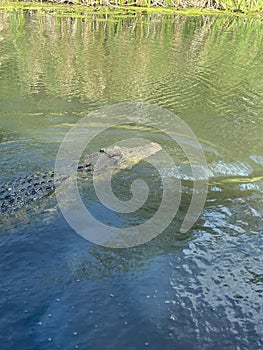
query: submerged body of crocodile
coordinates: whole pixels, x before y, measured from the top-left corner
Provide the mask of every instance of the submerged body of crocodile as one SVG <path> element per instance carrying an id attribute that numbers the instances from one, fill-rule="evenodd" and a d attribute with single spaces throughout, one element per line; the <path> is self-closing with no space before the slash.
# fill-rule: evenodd
<path id="1" fill-rule="evenodd" d="M 40 173 L 31 174 L 25 177 L 14 180 L 0 188 L 0 214 L 3 215 L 10 214 L 27 205 L 49 195 L 54 192 L 56 187 L 63 178 L 55 183 L 54 178 L 54 171 L 50 171 L 42 174 Z M 108 169 L 117 167 L 122 168 L 129 166 L 129 164 L 138 162 L 158 152 L 162 149 L 160 145 L 152 142 L 144 146 L 129 148 L 116 146 L 103 149 L 90 155 L 86 156 L 78 166 L 78 171 L 83 171 L 92 172 L 96 164 L 96 171 L 98 170 L 102 172 Z"/>

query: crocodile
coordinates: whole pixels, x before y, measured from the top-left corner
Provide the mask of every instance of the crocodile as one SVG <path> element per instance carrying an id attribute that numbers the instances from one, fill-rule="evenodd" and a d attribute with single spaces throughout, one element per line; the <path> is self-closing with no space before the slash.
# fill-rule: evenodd
<path id="1" fill-rule="evenodd" d="M 55 180 L 55 172 L 52 170 L 41 173 L 35 173 L 22 177 L 13 180 L 0 188 L 0 216 L 9 215 L 28 205 L 52 194 L 63 180 L 65 180 L 65 176 Z M 163 148 L 157 143 L 152 142 L 145 145 L 130 148 L 114 145 L 116 146 L 100 149 L 100 152 L 95 152 L 84 157 L 78 165 L 77 170 L 79 172 L 84 172 L 92 173 L 96 168 L 96 174 L 103 172 L 111 168 L 117 168 L 119 169 L 131 167 L 131 164 L 135 164 L 160 151 Z"/>
<path id="2" fill-rule="evenodd" d="M 6 184 L 0 187 L 0 218 L 7 215 L 17 212 L 20 208 L 25 207 L 30 204 L 35 203 L 55 192 L 56 189 L 62 181 L 66 180 L 67 176 L 56 177 L 55 172 L 53 170 L 42 173 L 32 173 L 24 177 L 17 178 Z M 158 143 L 152 142 L 145 145 L 130 148 L 116 145 L 111 147 L 104 148 L 96 152 L 84 156 L 77 166 L 77 170 L 82 177 L 86 178 L 88 173 L 94 173 L 98 174 L 103 173 L 108 169 L 117 169 L 129 168 L 150 156 L 160 152 L 163 148 Z M 220 162 L 208 164 L 207 175 L 212 182 L 209 184 L 216 185 L 226 183 L 235 183 L 244 185 L 247 183 L 262 183 L 262 174 L 253 173 L 251 168 L 241 162 L 229 163 Z M 182 180 L 193 180 L 191 173 L 191 167 L 182 165 L 177 166 Z M 161 172 L 161 176 L 168 177 L 174 172 L 173 168 L 166 168 Z M 190 171 L 190 175 L 187 175 Z"/>

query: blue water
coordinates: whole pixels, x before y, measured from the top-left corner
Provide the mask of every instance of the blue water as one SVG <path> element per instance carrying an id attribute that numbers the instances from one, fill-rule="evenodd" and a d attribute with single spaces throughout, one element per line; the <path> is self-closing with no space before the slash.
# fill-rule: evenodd
<path id="1" fill-rule="evenodd" d="M 262 135 L 262 44 L 260 26 L 256 20 L 207 17 L 150 17 L 119 19 L 119 23 L 82 19 L 57 18 L 30 12 L 1 12 L 1 95 L 0 100 L 1 184 L 31 173 L 53 169 L 59 145 L 69 128 L 94 109 L 119 101 L 141 101 L 163 106 L 178 115 L 190 125 L 202 144 L 212 175 L 205 207 L 198 221 L 187 234 L 179 233 L 179 227 L 191 197 L 191 179 L 185 178 L 182 204 L 177 216 L 168 228 L 155 239 L 138 247 L 126 249 L 111 249 L 96 245 L 80 237 L 68 224 L 57 207 L 54 195 L 19 211 L 0 222 L 0 349 L 15 350 L 77 349 L 92 350 L 131 350 L 152 349 L 183 350 L 238 349 L 259 350 L 263 348 L 263 268 Z M 83 183 L 83 197 L 91 207 L 96 217 L 118 227 L 133 222 L 141 222 L 158 206 L 160 185 L 152 180 L 152 174 L 145 172 L 153 186 L 149 204 L 134 216 L 111 214 L 86 192 L 89 185 Z M 114 140 L 132 134 L 132 130 L 116 129 L 95 142 L 94 149 L 100 149 L 102 141 Z M 115 183 L 115 193 L 124 200 L 130 173 L 122 171 Z M 173 169 L 164 167 L 163 176 L 171 176 Z M 166 147 L 170 150 L 174 146 L 167 142 Z M 136 130 L 136 136 L 144 132 Z"/>

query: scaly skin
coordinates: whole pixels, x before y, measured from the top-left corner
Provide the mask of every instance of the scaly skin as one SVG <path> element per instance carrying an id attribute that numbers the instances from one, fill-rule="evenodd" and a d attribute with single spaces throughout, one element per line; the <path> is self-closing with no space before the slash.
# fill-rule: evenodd
<path id="1" fill-rule="evenodd" d="M 66 178 L 62 178 L 57 181 L 55 186 L 54 175 L 54 171 L 42 173 L 34 173 L 22 178 L 16 179 L 5 185 L 0 188 L 0 216 L 6 215 L 10 214 L 31 203 L 38 201 L 42 198 L 48 196 L 54 192 L 59 183 Z M 106 148 L 85 157 L 82 162 L 78 165 L 78 171 L 83 171 L 92 172 L 96 166 L 96 173 L 101 171 L 102 172 L 110 168 L 126 168 L 133 164 L 138 162 L 158 152 L 162 149 L 160 145 L 156 143 L 150 143 L 146 145 L 132 148 L 121 147 L 117 146 Z"/>

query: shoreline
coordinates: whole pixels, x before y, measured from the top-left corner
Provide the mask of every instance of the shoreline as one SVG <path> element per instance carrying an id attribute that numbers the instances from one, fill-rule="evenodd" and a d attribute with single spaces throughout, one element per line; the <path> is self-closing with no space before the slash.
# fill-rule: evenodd
<path id="1" fill-rule="evenodd" d="M 134 6 L 134 2 L 130 5 L 126 4 L 119 5 L 107 3 L 107 5 L 103 4 L 100 5 L 100 0 L 96 4 L 96 2 L 84 4 L 80 1 L 77 3 L 68 3 L 55 0 L 51 2 L 47 1 L 41 2 L 43 1 L 6 1 L 0 0 L 0 10 L 23 10 L 42 11 L 60 16 L 79 17 L 86 17 L 93 14 L 115 14 L 130 15 L 131 13 L 173 15 L 186 15 L 190 16 L 211 15 L 222 15 L 243 17 L 262 18 L 263 16 L 263 11 L 262 9 L 247 11 L 232 9 L 218 9 L 210 7 L 188 7 L 156 6 Z"/>

